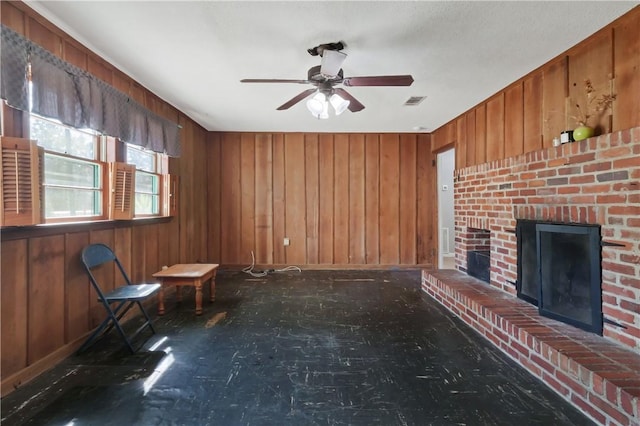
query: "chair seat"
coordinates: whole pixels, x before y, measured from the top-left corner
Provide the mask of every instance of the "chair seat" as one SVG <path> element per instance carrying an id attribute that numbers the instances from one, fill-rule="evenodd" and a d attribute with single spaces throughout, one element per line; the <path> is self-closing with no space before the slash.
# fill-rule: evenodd
<path id="1" fill-rule="evenodd" d="M 158 291 L 162 285 L 155 283 L 153 284 L 146 284 L 126 285 L 119 287 L 112 291 L 105 294 L 105 298 L 110 302 L 115 302 L 125 300 L 142 300 Z"/>

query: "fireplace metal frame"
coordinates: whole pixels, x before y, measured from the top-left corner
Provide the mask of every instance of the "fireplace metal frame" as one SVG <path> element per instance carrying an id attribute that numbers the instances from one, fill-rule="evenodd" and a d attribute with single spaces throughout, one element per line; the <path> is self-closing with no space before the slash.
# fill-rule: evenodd
<path id="1" fill-rule="evenodd" d="M 583 224 L 579 225 L 560 224 L 538 223 L 536 226 L 536 237 L 537 259 L 539 283 L 538 308 L 541 315 L 561 321 L 587 331 L 602 335 L 603 329 L 602 296 L 601 283 L 602 285 L 601 258 L 601 245 L 600 226 Z M 573 234 L 586 235 L 588 239 L 589 249 L 589 265 L 591 282 L 590 287 L 591 315 L 591 323 L 586 323 L 581 321 L 549 310 L 544 307 L 544 286 L 542 281 L 543 275 L 543 267 L 542 256 L 544 247 L 541 242 L 541 233 L 568 233 Z"/>
<path id="2" fill-rule="evenodd" d="M 516 235 L 518 251 L 517 260 L 517 276 L 516 287 L 517 297 L 530 303 L 538 307 L 539 279 L 539 274 L 535 276 L 536 282 L 535 284 L 536 292 L 535 296 L 522 291 L 525 283 L 523 268 L 523 257 L 521 249 L 524 245 L 524 232 L 525 228 L 529 228 L 527 230 L 531 237 L 535 239 L 536 235 L 536 225 L 541 222 L 532 220 L 518 219 L 516 226 Z M 535 255 L 537 256 L 537 241 L 534 250 L 536 251 Z"/>

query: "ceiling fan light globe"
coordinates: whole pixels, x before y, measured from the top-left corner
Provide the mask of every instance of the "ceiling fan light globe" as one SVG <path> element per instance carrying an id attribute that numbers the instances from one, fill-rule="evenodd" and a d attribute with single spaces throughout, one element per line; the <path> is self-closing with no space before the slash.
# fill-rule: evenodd
<path id="1" fill-rule="evenodd" d="M 326 98 L 324 94 L 318 92 L 311 98 L 305 103 L 309 111 L 315 116 L 319 116 L 323 111 L 325 107 L 326 102 Z"/>
<path id="2" fill-rule="evenodd" d="M 344 99 L 340 96 L 337 94 L 333 94 L 330 98 L 329 100 L 331 104 L 334 109 L 336 115 L 340 115 L 341 114 L 349 107 L 350 101 Z"/>
<path id="3" fill-rule="evenodd" d="M 329 117 L 328 108 L 328 104 L 330 104 L 326 101 L 326 97 L 325 100 L 323 104 L 323 108 L 322 112 L 319 117 L 321 119 L 328 119 Z"/>

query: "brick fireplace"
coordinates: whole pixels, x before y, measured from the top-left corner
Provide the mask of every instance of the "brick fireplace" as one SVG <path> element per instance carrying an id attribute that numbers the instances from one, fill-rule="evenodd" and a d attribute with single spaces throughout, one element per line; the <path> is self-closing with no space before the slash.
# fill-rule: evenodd
<path id="1" fill-rule="evenodd" d="M 555 147 L 455 171 L 456 272 L 428 271 L 423 272 L 423 289 L 451 310 L 544 382 L 601 424 L 640 424 L 640 127 Z M 518 270 L 516 224 L 518 220 L 577 225 L 598 225 L 603 244 L 601 251 L 601 291 L 604 325 L 601 337 L 539 315 L 537 307 L 516 297 Z M 490 252 L 490 284 L 467 276 L 468 253 L 478 246 Z"/>

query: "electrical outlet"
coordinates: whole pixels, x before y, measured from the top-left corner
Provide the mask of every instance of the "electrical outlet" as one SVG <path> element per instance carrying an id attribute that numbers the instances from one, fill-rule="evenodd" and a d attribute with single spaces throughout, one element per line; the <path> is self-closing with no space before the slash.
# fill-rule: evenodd
<path id="1" fill-rule="evenodd" d="M 283 241 L 283 245 L 285 246 L 289 246 L 290 245 L 290 241 L 288 237 L 287 239 L 286 236 Z"/>

